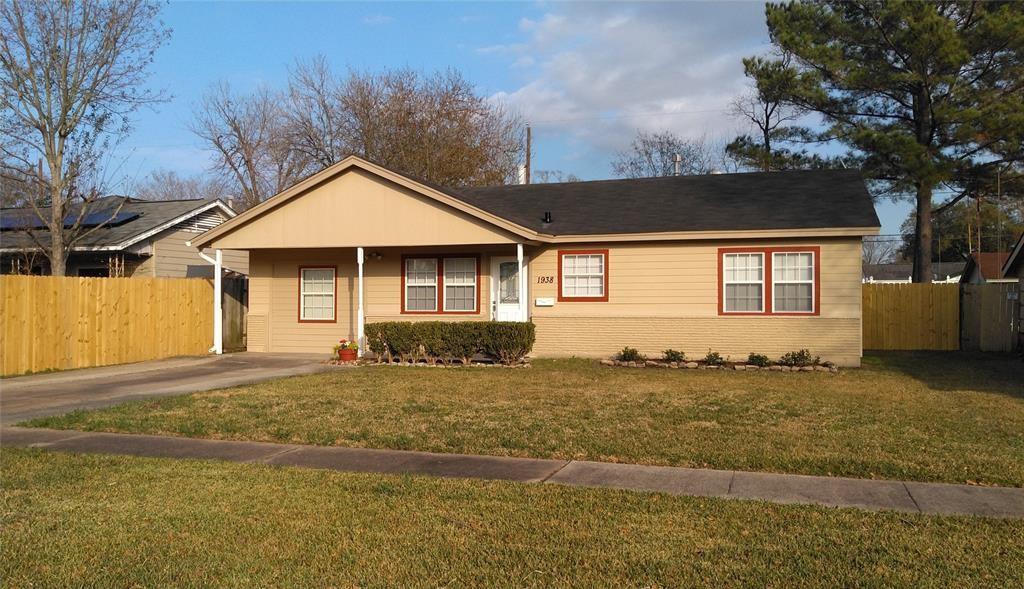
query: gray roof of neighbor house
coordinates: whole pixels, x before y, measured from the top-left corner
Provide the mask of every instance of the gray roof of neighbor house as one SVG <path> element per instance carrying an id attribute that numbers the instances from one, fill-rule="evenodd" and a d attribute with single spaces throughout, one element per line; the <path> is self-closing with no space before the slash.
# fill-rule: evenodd
<path id="1" fill-rule="evenodd" d="M 556 235 L 647 233 L 695 231 L 775 230 L 847 227 L 879 227 L 880 223 L 860 172 L 855 170 L 816 170 L 761 173 L 743 173 L 501 186 L 479 188 L 445 189 L 449 194 L 481 209 L 535 231 Z M 551 213 L 551 223 L 544 223 L 544 215 Z"/>
<path id="2" fill-rule="evenodd" d="M 229 212 L 227 206 L 217 198 L 161 201 L 151 201 L 121 196 L 109 196 L 98 200 L 90 206 L 87 216 L 92 216 L 96 224 L 108 223 L 97 228 L 75 244 L 75 249 L 85 250 L 102 248 L 109 249 L 127 247 L 151 233 L 164 227 L 168 228 L 208 209 L 218 206 Z M 36 242 L 25 228 L 39 225 L 38 215 L 30 208 L 0 208 L 0 251 L 37 248 Z M 46 229 L 30 229 L 36 239 L 46 243 L 50 232 Z M 108 224 L 116 210 L 117 216 Z M 45 215 L 49 209 L 41 208 Z M 76 217 L 68 216 L 70 222 Z M 124 205 L 117 209 L 122 200 Z"/>

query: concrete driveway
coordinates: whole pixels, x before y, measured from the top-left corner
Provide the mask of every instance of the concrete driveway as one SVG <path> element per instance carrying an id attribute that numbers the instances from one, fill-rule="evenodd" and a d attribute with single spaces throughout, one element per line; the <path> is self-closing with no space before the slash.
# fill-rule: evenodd
<path id="1" fill-rule="evenodd" d="M 8 425 L 32 418 L 66 413 L 78 409 L 90 409 L 114 405 L 128 400 L 186 393 L 258 382 L 278 378 L 319 372 L 332 368 L 322 363 L 327 355 L 266 354 L 245 352 L 219 356 L 179 358 L 26 376 L 0 380 L 0 424 Z"/>

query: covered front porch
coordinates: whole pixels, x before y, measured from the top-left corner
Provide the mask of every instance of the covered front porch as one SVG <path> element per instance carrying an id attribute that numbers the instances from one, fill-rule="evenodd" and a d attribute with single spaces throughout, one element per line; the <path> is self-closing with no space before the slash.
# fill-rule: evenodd
<path id="1" fill-rule="evenodd" d="M 354 339 L 360 343 L 360 355 L 365 348 L 365 326 L 367 322 L 432 320 L 451 321 L 480 320 L 529 321 L 529 262 L 532 246 L 522 243 L 439 246 L 363 246 L 336 248 L 271 248 L 250 250 L 250 272 L 248 326 L 248 350 L 266 352 L 300 352 L 327 351 L 340 339 Z"/>

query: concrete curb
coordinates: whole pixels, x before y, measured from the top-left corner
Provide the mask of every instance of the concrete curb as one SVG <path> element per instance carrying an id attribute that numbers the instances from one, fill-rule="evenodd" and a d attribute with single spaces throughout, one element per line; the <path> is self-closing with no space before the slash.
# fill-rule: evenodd
<path id="1" fill-rule="evenodd" d="M 659 492 L 679 495 L 767 501 L 782 504 L 805 504 L 943 515 L 967 515 L 1008 518 L 1024 518 L 1024 489 L 766 473 L 578 461 L 553 460 L 370 449 L 200 439 L 165 436 L 89 432 L 35 428 L 7 427 L 0 429 L 0 447 L 33 447 L 59 451 L 173 458 L 217 459 L 230 461 L 353 472 L 406 474 L 567 485 L 571 486 Z"/>

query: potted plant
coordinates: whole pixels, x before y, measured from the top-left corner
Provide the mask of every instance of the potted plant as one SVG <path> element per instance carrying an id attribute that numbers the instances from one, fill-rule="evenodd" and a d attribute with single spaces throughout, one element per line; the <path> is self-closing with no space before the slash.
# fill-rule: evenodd
<path id="1" fill-rule="evenodd" d="M 356 341 L 350 341 L 343 338 L 333 348 L 338 357 L 339 361 L 346 362 L 351 362 L 356 360 L 357 358 L 358 345 Z"/>

